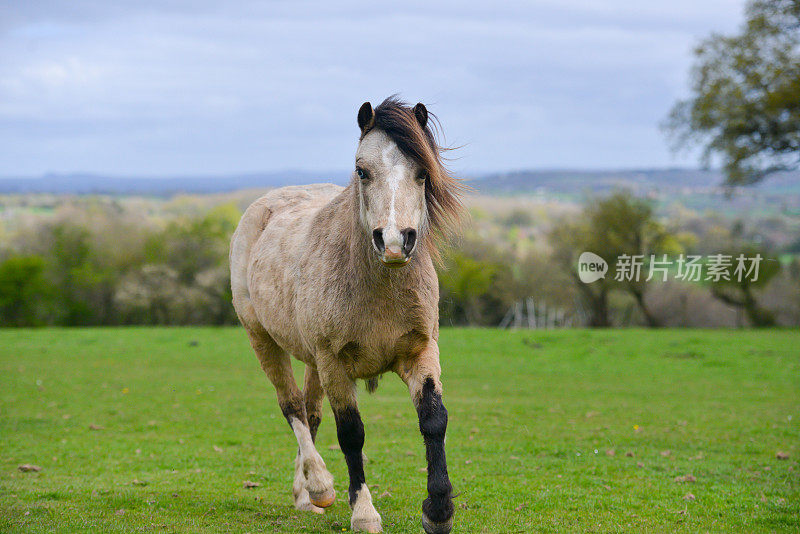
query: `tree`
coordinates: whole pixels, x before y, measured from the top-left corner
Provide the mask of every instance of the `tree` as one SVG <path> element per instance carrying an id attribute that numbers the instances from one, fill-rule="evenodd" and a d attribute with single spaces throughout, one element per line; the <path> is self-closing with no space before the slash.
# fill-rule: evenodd
<path id="1" fill-rule="evenodd" d="M 598 200 L 592 199 L 587 203 L 582 216 L 577 221 L 561 225 L 550 235 L 556 249 L 555 257 L 568 269 L 590 311 L 589 326 L 610 326 L 608 299 L 609 291 L 620 290 L 632 295 L 648 326 L 659 326 L 659 321 L 647 306 L 645 298 L 648 287 L 647 265 L 652 254 L 678 251 L 679 247 L 673 236 L 654 217 L 652 207 L 648 202 L 634 197 L 629 192 L 618 192 Z M 590 283 L 581 282 L 577 269 L 577 257 L 584 251 L 592 252 L 605 259 L 611 272 L 620 257 L 640 257 L 642 261 L 639 275 L 617 281 L 612 273 L 608 273 L 605 277 Z"/>
<path id="2" fill-rule="evenodd" d="M 550 234 L 549 240 L 554 249 L 553 257 L 571 277 L 588 311 L 588 325 L 592 327 L 606 327 L 611 326 L 608 301 L 611 283 L 607 276 L 589 284 L 581 282 L 576 266 L 578 256 L 584 251 L 592 251 L 593 244 L 592 240 L 594 232 L 585 213 L 576 220 L 556 225 Z"/>
<path id="3" fill-rule="evenodd" d="M 516 296 L 514 292 L 514 279 L 511 266 L 514 262 L 514 257 L 498 249 L 494 244 L 473 237 L 462 240 L 458 248 L 446 247 L 443 254 L 443 264 L 439 271 L 440 293 L 440 315 L 443 320 L 456 324 L 482 325 L 486 326 L 498 324 Z"/>
<path id="4" fill-rule="evenodd" d="M 116 300 L 125 311 L 126 320 L 139 320 L 143 316 L 150 322 L 161 324 L 232 324 L 238 321 L 231 303 L 230 272 L 228 265 L 228 250 L 230 239 L 242 214 L 233 203 L 227 203 L 216 206 L 200 216 L 182 217 L 174 219 L 162 230 L 149 236 L 145 245 L 145 257 L 148 263 L 129 274 L 118 288 Z M 162 283 L 171 290 L 158 291 Z"/>
<path id="5" fill-rule="evenodd" d="M 695 51 L 696 60 L 691 72 L 692 96 L 675 104 L 664 126 L 675 142 L 675 148 L 698 144 L 703 146 L 703 163 L 709 164 L 713 156 L 720 156 L 726 178 L 726 185 L 733 186 L 754 184 L 773 172 L 796 169 L 800 163 L 800 0 L 751 0 L 746 7 L 746 20 L 740 34 L 729 36 L 714 34 L 700 44 Z"/>
<path id="6" fill-rule="evenodd" d="M 617 281 L 618 288 L 632 295 L 648 326 L 655 327 L 660 326 L 659 321 L 646 304 L 645 297 L 649 286 L 647 269 L 651 256 L 661 253 L 676 252 L 680 248 L 674 238 L 654 216 L 652 205 L 625 192 L 619 192 L 588 205 L 587 210 L 591 226 L 594 230 L 593 243 L 600 255 L 614 261 L 626 256 L 633 258 L 639 256 L 642 260 L 641 275 Z"/>
<path id="7" fill-rule="evenodd" d="M 61 324 L 72 326 L 84 326 L 100 324 L 113 324 L 114 320 L 113 291 L 117 280 L 117 269 L 112 265 L 104 264 L 103 254 L 97 250 L 96 241 L 92 232 L 98 229 L 86 227 L 81 221 L 72 221 L 64 219 L 46 226 L 43 230 L 43 241 L 52 243 L 48 258 L 47 272 L 57 291 L 63 316 L 60 320 Z"/>
<path id="8" fill-rule="evenodd" d="M 45 262 L 40 256 L 13 256 L 0 263 L 0 326 L 36 326 L 44 322 L 42 317 L 43 305 L 52 297 L 52 288 L 44 278 Z"/>
<path id="9" fill-rule="evenodd" d="M 721 267 L 716 270 L 718 274 L 711 280 L 711 292 L 716 298 L 729 305 L 742 309 L 752 325 L 758 327 L 774 326 L 776 322 L 774 314 L 760 305 L 756 297 L 755 291 L 766 286 L 771 279 L 780 272 L 780 263 L 776 257 L 768 255 L 764 251 L 752 246 L 743 246 L 729 251 L 721 256 L 726 258 Z M 709 265 L 706 265 L 706 279 L 709 275 Z"/>
<path id="10" fill-rule="evenodd" d="M 185 217 L 174 220 L 158 235 L 151 236 L 146 245 L 146 255 L 149 263 L 165 263 L 178 272 L 181 283 L 189 285 L 194 283 L 198 275 L 204 271 L 223 265 L 227 267 L 227 259 L 230 237 L 238 224 L 241 214 L 234 204 L 223 204 L 215 207 L 201 217 Z"/>

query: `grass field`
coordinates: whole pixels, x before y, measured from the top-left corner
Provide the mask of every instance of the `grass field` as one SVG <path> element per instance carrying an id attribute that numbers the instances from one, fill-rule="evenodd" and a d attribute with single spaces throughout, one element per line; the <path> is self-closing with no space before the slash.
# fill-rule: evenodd
<path id="1" fill-rule="evenodd" d="M 798 531 L 800 523 L 800 332 L 647 330 L 521 332 L 444 329 L 440 339 L 445 399 L 450 415 L 446 452 L 456 497 L 455 532 L 645 531 L 650 532 Z M 317 445 L 335 479 L 339 501 L 321 517 L 294 511 L 290 489 L 296 444 L 241 329 L 189 328 L 84 329 L 0 330 L 0 532 L 162 531 L 187 532 L 335 532 L 349 529 L 346 468 L 336 441 L 332 417 L 327 406 Z M 375 395 L 362 394 L 360 405 L 366 429 L 367 478 L 387 532 L 417 532 L 425 486 L 425 457 L 413 407 L 399 379 L 387 374 Z M 41 466 L 40 472 L 20 472 L 21 463 Z M 246 490 L 244 480 L 261 484 Z"/>

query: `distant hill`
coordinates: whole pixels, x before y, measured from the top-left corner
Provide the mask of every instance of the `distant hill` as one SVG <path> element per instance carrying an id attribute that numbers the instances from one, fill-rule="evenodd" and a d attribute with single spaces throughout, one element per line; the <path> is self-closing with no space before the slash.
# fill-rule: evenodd
<path id="1" fill-rule="evenodd" d="M 209 176 L 122 177 L 83 173 L 67 174 L 49 174 L 38 177 L 0 177 L 0 194 L 48 193 L 59 194 L 80 194 L 143 195 L 168 196 L 179 193 L 192 193 L 197 194 L 223 192 L 243 189 L 277 187 L 307 183 L 328 182 L 344 184 L 349 178 L 349 172 L 325 172 L 285 171 L 283 172 L 257 173 Z"/>
<path id="2" fill-rule="evenodd" d="M 168 196 L 178 193 L 212 193 L 254 188 L 262 188 L 320 182 L 346 183 L 349 178 L 349 170 L 323 172 L 294 171 L 206 176 L 125 177 L 83 173 L 67 174 L 49 174 L 38 177 L 0 177 L 0 194 L 48 193 L 59 194 L 95 194 Z M 719 172 L 693 169 L 647 169 L 637 170 L 531 170 L 475 175 L 468 178 L 468 183 L 480 193 L 495 194 L 536 193 L 577 194 L 588 192 L 599 192 L 620 188 L 627 188 L 641 194 L 657 192 L 664 193 L 675 192 L 684 193 L 718 191 L 723 178 Z M 756 188 L 762 193 L 777 194 L 800 194 L 800 171 L 772 176 Z"/>
<path id="3" fill-rule="evenodd" d="M 724 176 L 718 171 L 691 169 L 646 169 L 642 170 L 537 170 L 500 173 L 478 177 L 469 183 L 481 192 L 502 193 L 539 192 L 571 194 L 585 192 L 601 192 L 621 188 L 630 189 L 637 193 L 660 192 L 674 191 L 679 192 L 719 190 L 722 186 Z M 800 171 L 771 176 L 756 188 L 761 191 L 788 190 L 800 194 Z"/>

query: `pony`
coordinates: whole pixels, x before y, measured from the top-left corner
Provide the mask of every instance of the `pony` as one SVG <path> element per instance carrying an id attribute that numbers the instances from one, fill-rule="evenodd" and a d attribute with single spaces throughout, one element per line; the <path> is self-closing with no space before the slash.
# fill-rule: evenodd
<path id="1" fill-rule="evenodd" d="M 418 418 L 427 458 L 427 496 L 422 503 L 422 526 L 428 534 L 443 534 L 451 531 L 454 509 L 445 453 L 445 434 L 449 415 L 443 403 L 438 343 L 438 282 L 434 264 L 438 257 L 436 241 L 457 225 L 464 208 L 461 199 L 465 186 L 447 171 L 431 123 L 439 123 L 421 102 L 411 107 L 392 95 L 375 108 L 367 101 L 356 114 L 360 133 L 353 172 L 347 187 L 325 184 L 285 187 L 273 190 L 248 207 L 231 239 L 230 260 L 233 304 L 259 362 L 276 391 L 278 403 L 298 442 L 293 489 L 295 508 L 320 513 L 335 502 L 333 479 L 314 444 L 326 394 L 334 415 L 338 441 L 348 468 L 352 531 L 382 532 L 381 516 L 376 511 L 365 479 L 362 451 L 365 435 L 357 403 L 357 379 L 366 379 L 369 391 L 374 391 L 380 374 L 394 372 L 407 384 Z M 302 392 L 293 377 L 290 355 L 306 365 Z"/>

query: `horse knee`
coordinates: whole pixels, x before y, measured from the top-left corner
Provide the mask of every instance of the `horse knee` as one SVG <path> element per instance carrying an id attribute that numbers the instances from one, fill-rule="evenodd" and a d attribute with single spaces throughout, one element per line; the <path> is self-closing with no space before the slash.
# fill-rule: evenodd
<path id="1" fill-rule="evenodd" d="M 292 424 L 292 419 L 296 419 L 304 423 L 306 422 L 305 409 L 302 397 L 298 394 L 290 394 L 292 393 L 281 395 L 279 394 L 279 406 L 284 416 L 291 426 Z"/>

